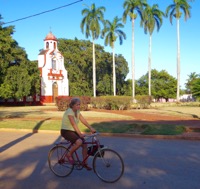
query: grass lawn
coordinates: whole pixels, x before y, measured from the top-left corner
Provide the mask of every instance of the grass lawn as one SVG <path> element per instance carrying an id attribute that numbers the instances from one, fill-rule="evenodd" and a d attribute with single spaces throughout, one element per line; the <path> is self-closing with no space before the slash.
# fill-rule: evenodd
<path id="1" fill-rule="evenodd" d="M 0 128 L 15 129 L 29 129 L 34 131 L 37 130 L 50 130 L 59 131 L 61 123 L 63 112 L 57 111 L 55 106 L 36 106 L 32 107 L 26 106 L 28 107 L 0 107 Z M 148 135 L 175 135 L 183 133 L 185 131 L 185 127 L 180 125 L 152 124 L 148 124 L 134 123 L 127 122 L 131 120 L 134 122 L 133 117 L 129 116 L 103 112 L 86 111 L 81 113 L 88 121 L 97 131 L 105 133 L 133 133 Z M 163 111 L 169 111 L 170 113 L 175 112 L 180 112 L 180 109 L 175 109 L 174 111 L 167 109 L 163 109 L 165 110 L 161 110 L 161 115 Z M 80 123 L 80 129 L 84 132 L 89 131 Z M 150 110 L 144 110 L 145 112 Z"/>

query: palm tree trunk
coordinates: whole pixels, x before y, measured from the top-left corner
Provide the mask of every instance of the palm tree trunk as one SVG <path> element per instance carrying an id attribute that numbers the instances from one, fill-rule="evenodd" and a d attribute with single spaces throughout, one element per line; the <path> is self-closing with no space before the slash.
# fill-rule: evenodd
<path id="1" fill-rule="evenodd" d="M 112 49 L 113 51 L 113 88 L 114 96 L 116 96 L 116 78 L 115 65 L 115 57 L 114 44 L 113 45 Z"/>
<path id="2" fill-rule="evenodd" d="M 132 18 L 132 92 L 133 102 L 135 98 L 135 63 L 134 58 L 135 60 L 134 51 L 134 18 Z"/>
<path id="3" fill-rule="evenodd" d="M 151 51 L 152 43 L 151 45 L 152 41 L 152 37 L 150 34 L 149 41 L 149 50 L 148 65 L 148 75 L 149 89 L 149 96 L 151 96 Z"/>
<path id="4" fill-rule="evenodd" d="M 94 38 L 93 41 L 93 96 L 96 97 L 96 69 L 95 54 L 95 47 Z"/>
<path id="5" fill-rule="evenodd" d="M 177 102 L 179 102 L 179 94 L 180 92 L 179 93 L 180 83 L 180 37 L 179 24 L 179 20 L 177 17 Z"/>

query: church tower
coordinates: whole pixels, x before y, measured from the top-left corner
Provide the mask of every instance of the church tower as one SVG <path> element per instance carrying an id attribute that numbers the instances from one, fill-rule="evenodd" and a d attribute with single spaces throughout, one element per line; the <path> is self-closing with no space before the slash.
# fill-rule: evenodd
<path id="1" fill-rule="evenodd" d="M 59 96 L 69 96 L 69 88 L 68 75 L 67 71 L 64 66 L 64 58 L 57 48 L 57 38 L 51 33 L 53 32 L 49 32 L 44 40 L 44 49 L 39 53 L 38 58 L 38 67 L 40 71 L 41 85 L 41 98 L 40 98 L 42 103 L 55 103 L 55 98 Z"/>

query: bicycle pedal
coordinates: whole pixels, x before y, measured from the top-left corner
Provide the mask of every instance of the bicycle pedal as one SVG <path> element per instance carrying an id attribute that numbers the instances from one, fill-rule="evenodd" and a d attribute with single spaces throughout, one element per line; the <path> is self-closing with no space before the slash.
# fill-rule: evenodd
<path id="1" fill-rule="evenodd" d="M 83 168 L 82 165 L 78 164 L 73 166 L 75 167 L 74 168 L 77 170 L 81 170 Z"/>

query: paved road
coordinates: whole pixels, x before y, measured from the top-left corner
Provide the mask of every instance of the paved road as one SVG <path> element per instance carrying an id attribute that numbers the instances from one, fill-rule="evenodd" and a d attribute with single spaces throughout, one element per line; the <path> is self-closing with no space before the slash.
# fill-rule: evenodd
<path id="1" fill-rule="evenodd" d="M 109 184 L 103 182 L 93 173 L 85 170 L 79 171 L 74 171 L 69 177 L 63 178 L 56 177 L 48 168 L 47 159 L 47 154 L 54 142 L 60 140 L 58 133 L 39 133 L 15 132 L 0 131 L 0 189 L 69 189 L 73 188 L 78 189 L 147 189 L 200 189 L 200 141 L 153 139 L 110 137 L 101 137 L 101 141 L 122 154 L 125 164 L 125 171 L 124 175 L 117 183 Z"/>

